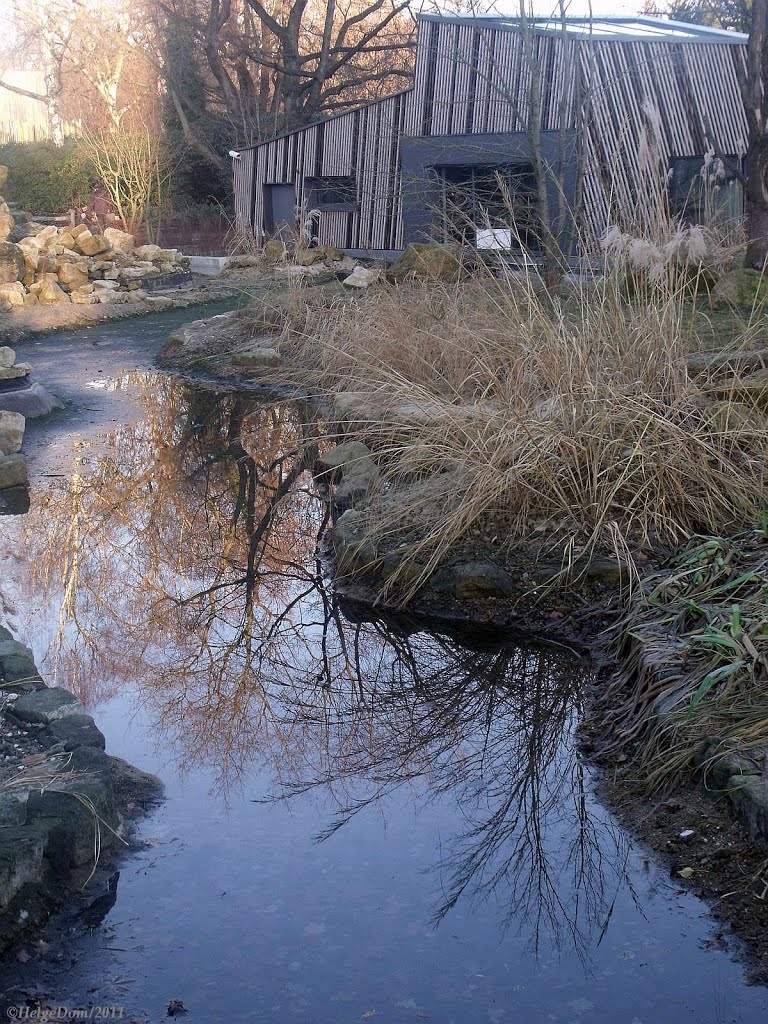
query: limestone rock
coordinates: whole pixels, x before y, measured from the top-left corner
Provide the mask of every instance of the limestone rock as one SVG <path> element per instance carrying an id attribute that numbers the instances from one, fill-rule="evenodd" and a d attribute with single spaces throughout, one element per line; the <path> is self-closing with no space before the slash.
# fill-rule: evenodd
<path id="1" fill-rule="evenodd" d="M 0 410 L 0 455 L 6 456 L 17 454 L 21 448 L 25 427 L 25 418 L 18 413 Z"/>
<path id="2" fill-rule="evenodd" d="M 95 290 L 102 291 L 110 291 L 118 289 L 119 287 L 117 280 L 105 279 L 103 280 L 94 280 L 92 283 Z"/>
<path id="3" fill-rule="evenodd" d="M 13 217 L 7 209 L 5 210 L 0 210 L 0 243 L 4 242 L 9 238 L 14 227 L 15 222 Z"/>
<path id="4" fill-rule="evenodd" d="M 0 349 L 0 368 L 10 368 L 16 363 L 16 354 L 14 350 L 7 346 L 2 346 Z"/>
<path id="5" fill-rule="evenodd" d="M 12 242 L 0 241 L 0 284 L 12 283 L 22 279 L 26 271 L 24 252 L 20 246 Z"/>
<path id="6" fill-rule="evenodd" d="M 22 306 L 24 302 L 25 289 L 23 284 L 19 281 L 0 285 L 0 301 L 8 302 L 12 306 Z"/>
<path id="7" fill-rule="evenodd" d="M 145 300 L 150 306 L 158 310 L 163 310 L 171 308 L 174 306 L 174 300 L 166 296 L 160 296 L 148 294 Z"/>
<path id="8" fill-rule="evenodd" d="M 59 268 L 58 273 L 58 280 L 61 285 L 73 290 L 88 284 L 89 280 L 88 274 L 73 263 L 62 263 Z"/>
<path id="9" fill-rule="evenodd" d="M 717 309 L 728 307 L 740 307 L 749 308 L 762 305 L 768 300 L 768 278 L 764 277 L 759 271 L 747 268 L 739 268 L 724 274 L 716 283 L 712 291 L 710 302 L 712 308 Z"/>
<path id="10" fill-rule="evenodd" d="M 367 269 L 361 266 L 356 266 L 350 275 L 344 279 L 343 284 L 348 287 L 360 289 L 365 289 L 375 284 L 382 283 L 385 279 L 383 272 L 378 269 Z"/>
<path id="11" fill-rule="evenodd" d="M 300 249 L 295 253 L 294 258 L 295 263 L 302 266 L 310 266 L 325 260 L 325 247 Z"/>
<path id="12" fill-rule="evenodd" d="M 75 241 L 78 250 L 85 255 L 90 256 L 94 256 L 106 252 L 109 248 L 108 244 L 102 236 L 94 235 L 89 231 L 79 233 Z"/>
<path id="13" fill-rule="evenodd" d="M 233 354 L 232 359 L 233 364 L 244 367 L 255 368 L 267 368 L 276 366 L 280 364 L 280 357 L 279 353 L 276 349 L 269 347 L 251 346 Z"/>
<path id="14" fill-rule="evenodd" d="M 465 599 L 495 597 L 508 597 L 515 591 L 512 579 L 505 570 L 491 562 L 468 562 L 445 567 L 432 577 L 432 583 L 437 590 L 446 592 L 459 599 Z"/>
<path id="15" fill-rule="evenodd" d="M 0 367 L 0 381 L 5 380 L 19 379 L 28 375 L 31 371 L 31 365 L 27 363 L 16 363 L 10 367 Z"/>
<path id="16" fill-rule="evenodd" d="M 18 454 L 13 454 L 5 456 L 0 456 L 0 489 L 21 486 L 25 486 L 28 482 L 28 474 L 26 461 L 22 455 Z"/>
<path id="17" fill-rule="evenodd" d="M 367 446 L 358 441 L 348 441 L 336 446 L 320 458 L 317 465 L 321 478 L 325 476 L 329 477 L 329 482 L 336 485 L 333 496 L 337 508 L 345 509 L 357 506 L 366 500 L 370 491 L 378 482 L 380 474 Z"/>
<path id="18" fill-rule="evenodd" d="M 374 569 L 377 557 L 377 552 L 374 544 L 368 536 L 367 517 L 360 511 L 349 509 L 338 518 L 332 532 L 332 539 L 338 570 L 342 576 L 350 575 L 357 576 L 364 575 Z"/>
<path id="19" fill-rule="evenodd" d="M 146 244 L 135 249 L 134 254 L 137 259 L 153 262 L 161 258 L 159 255 L 162 251 L 158 245 L 152 244 Z"/>
<path id="20" fill-rule="evenodd" d="M 408 280 L 415 280 L 431 282 L 457 282 L 463 275 L 460 253 L 457 247 L 427 243 L 416 243 L 408 246 L 403 254 L 390 268 L 387 273 L 387 279 L 395 284 Z"/>
<path id="21" fill-rule="evenodd" d="M 113 227 L 104 229 L 104 238 L 114 250 L 127 254 L 133 252 L 135 244 L 135 240 L 133 235 L 129 233 Z"/>
<path id="22" fill-rule="evenodd" d="M 33 237 L 36 244 L 41 250 L 46 251 L 52 247 L 56 242 L 58 238 L 58 230 L 55 225 L 51 225 L 44 228 Z"/>
<path id="23" fill-rule="evenodd" d="M 269 263 L 277 263 L 285 259 L 286 253 L 286 247 L 284 242 L 279 239 L 270 239 L 265 243 L 263 251 L 264 259 Z"/>
<path id="24" fill-rule="evenodd" d="M 38 301 L 45 304 L 53 304 L 70 301 L 69 297 L 61 288 L 58 283 L 55 275 L 47 273 L 38 294 Z"/>
<path id="25" fill-rule="evenodd" d="M 87 305 L 99 303 L 99 293 L 92 291 L 88 292 L 81 289 L 76 289 L 71 292 L 70 297 L 71 302 L 75 304 L 82 304 Z"/>
<path id="26" fill-rule="evenodd" d="M 14 717 L 21 721 L 30 723 L 47 724 L 73 714 L 82 714 L 83 708 L 78 699 L 71 693 L 63 688 L 51 687 L 23 695 L 13 704 L 11 712 Z"/>

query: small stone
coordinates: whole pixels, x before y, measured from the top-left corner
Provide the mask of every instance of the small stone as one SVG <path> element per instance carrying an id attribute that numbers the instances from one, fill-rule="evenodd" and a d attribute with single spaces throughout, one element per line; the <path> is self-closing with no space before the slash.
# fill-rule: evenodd
<path id="1" fill-rule="evenodd" d="M 375 284 L 383 283 L 385 279 L 384 273 L 380 270 L 374 269 L 367 269 L 361 266 L 356 266 L 352 272 L 343 282 L 344 286 L 360 289 L 366 289 Z"/>
<path id="2" fill-rule="evenodd" d="M 694 869 L 691 867 L 682 867 L 678 872 L 679 876 L 684 879 L 690 879 L 694 874 Z"/>
<path id="3" fill-rule="evenodd" d="M 25 486 L 28 482 L 28 473 L 26 461 L 22 455 L 18 454 L 0 456 L 0 489 L 22 486 Z"/>
<path id="4" fill-rule="evenodd" d="M 25 427 L 25 417 L 16 412 L 0 410 L 0 455 L 6 456 L 16 454 L 20 451 L 23 439 Z"/>
<path id="5" fill-rule="evenodd" d="M 685 840 L 689 839 L 695 835 L 695 830 L 691 829 L 685 829 L 679 833 L 679 838 Z"/>

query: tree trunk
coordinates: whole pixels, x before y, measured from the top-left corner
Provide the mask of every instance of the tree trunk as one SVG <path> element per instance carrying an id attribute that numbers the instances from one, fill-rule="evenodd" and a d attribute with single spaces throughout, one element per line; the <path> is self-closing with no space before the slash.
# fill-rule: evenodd
<path id="1" fill-rule="evenodd" d="M 761 133 L 759 137 L 751 139 L 745 160 L 745 170 L 747 181 L 745 192 L 745 202 L 746 224 L 749 241 L 745 261 L 746 266 L 761 271 L 765 270 L 768 259 L 768 137 Z"/>

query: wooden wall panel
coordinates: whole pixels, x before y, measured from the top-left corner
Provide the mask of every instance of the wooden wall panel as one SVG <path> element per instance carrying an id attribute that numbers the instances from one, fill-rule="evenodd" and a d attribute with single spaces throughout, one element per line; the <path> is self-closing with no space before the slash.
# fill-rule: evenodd
<path id="1" fill-rule="evenodd" d="M 530 68 L 522 35 L 513 29 L 446 20 L 420 23 L 413 89 L 245 151 L 234 172 L 238 223 L 253 223 L 258 233 L 263 223 L 263 183 L 295 181 L 301 202 L 304 178 L 318 174 L 356 174 L 359 190 L 359 210 L 350 213 L 325 211 L 320 220 L 320 239 L 347 248 L 397 248 L 401 243 L 399 137 L 529 131 Z M 582 139 L 584 223 L 593 236 L 601 232 L 608 221 L 626 218 L 640 205 L 660 199 L 664 187 L 656 170 L 673 156 L 698 155 L 705 150 L 708 125 L 723 152 L 742 154 L 747 133 L 737 71 L 744 63 L 746 46 L 732 44 L 590 39 L 539 33 L 534 42 L 537 61 L 542 70 L 542 130 L 576 130 Z"/>

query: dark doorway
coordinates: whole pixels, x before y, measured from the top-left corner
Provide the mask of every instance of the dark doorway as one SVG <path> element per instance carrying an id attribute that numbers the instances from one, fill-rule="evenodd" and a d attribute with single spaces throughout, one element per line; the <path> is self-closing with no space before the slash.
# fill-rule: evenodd
<path id="1" fill-rule="evenodd" d="M 444 239 L 487 249 L 506 250 L 537 255 L 541 254 L 541 233 L 537 207 L 536 183 L 532 163 L 516 163 L 512 164 L 443 166 L 434 168 L 442 182 L 442 215 Z"/>
<path id="2" fill-rule="evenodd" d="M 271 236 L 281 237 L 286 241 L 295 235 L 297 226 L 296 199 L 296 194 L 294 186 L 290 184 L 265 184 L 264 189 L 264 225 L 266 233 Z"/>

